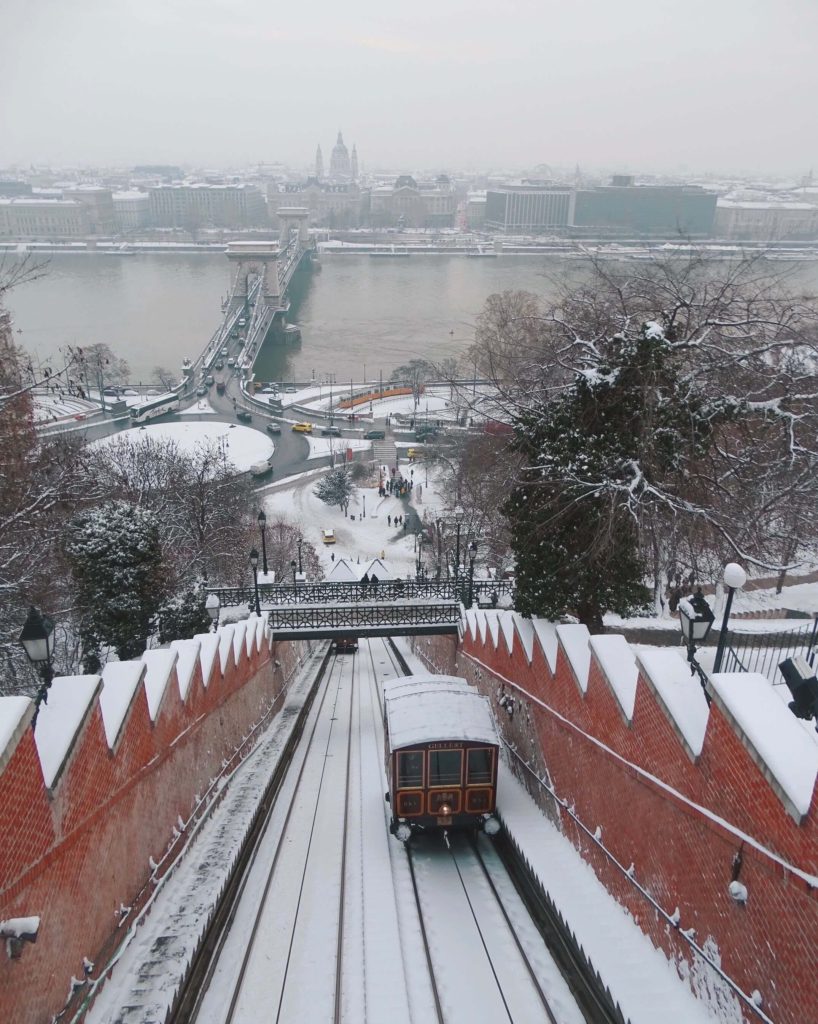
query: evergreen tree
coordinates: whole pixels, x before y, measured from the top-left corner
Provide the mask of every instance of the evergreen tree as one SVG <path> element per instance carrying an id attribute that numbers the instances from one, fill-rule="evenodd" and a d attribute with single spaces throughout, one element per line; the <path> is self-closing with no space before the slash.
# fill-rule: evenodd
<path id="1" fill-rule="evenodd" d="M 330 470 L 318 483 L 314 492 L 319 499 L 330 506 L 337 506 L 346 512 L 352 497 L 355 493 L 355 489 L 345 465 Z"/>
<path id="2" fill-rule="evenodd" d="M 517 567 L 517 608 L 525 614 L 539 614 L 554 618 L 570 610 L 591 628 L 601 629 L 603 613 L 610 609 L 625 615 L 646 603 L 645 570 L 640 553 L 640 517 L 650 515 L 653 484 L 659 482 L 664 490 L 678 491 L 688 465 L 707 454 L 714 422 L 730 413 L 707 405 L 688 383 L 682 386 L 666 334 L 659 324 L 647 323 L 633 336 L 617 334 L 600 345 L 601 357 L 595 366 L 582 372 L 553 401 L 541 400 L 515 417 L 515 446 L 523 459 L 522 477 L 503 508 L 510 522 Z M 639 514 L 634 514 L 631 498 L 639 496 Z"/>
<path id="3" fill-rule="evenodd" d="M 68 525 L 65 549 L 81 611 L 80 630 L 84 652 L 84 665 L 87 671 L 97 670 L 102 662 L 104 646 L 115 648 L 121 661 L 140 656 L 146 645 L 153 621 L 165 595 L 165 579 L 163 571 L 158 520 L 152 512 L 122 501 L 115 501 L 79 514 Z"/>
<path id="4" fill-rule="evenodd" d="M 206 607 L 207 592 L 202 582 L 165 602 L 158 612 L 159 636 L 160 643 L 168 643 L 176 639 L 185 639 L 210 630 L 211 620 Z"/>

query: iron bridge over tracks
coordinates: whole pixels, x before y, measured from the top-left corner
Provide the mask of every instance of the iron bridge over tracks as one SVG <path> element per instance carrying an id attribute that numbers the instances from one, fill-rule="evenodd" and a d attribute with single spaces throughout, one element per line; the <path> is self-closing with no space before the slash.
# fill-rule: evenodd
<path id="1" fill-rule="evenodd" d="M 379 602 L 422 601 L 426 603 L 460 601 L 470 591 L 480 604 L 489 604 L 496 596 L 513 595 L 513 580 L 469 580 L 465 576 L 457 580 L 391 580 L 366 584 L 355 582 L 327 582 L 287 584 L 259 584 L 258 590 L 261 607 L 266 610 L 281 605 L 312 605 L 367 602 L 374 605 Z M 255 602 L 255 589 L 251 586 L 228 588 L 208 588 L 208 592 L 217 595 L 221 606 L 248 605 Z"/>
<path id="2" fill-rule="evenodd" d="M 284 640 L 308 638 L 318 639 L 356 637 L 399 636 L 458 633 L 461 606 L 456 601 L 430 603 L 420 602 L 319 604 L 279 605 L 264 605 L 275 640 Z"/>

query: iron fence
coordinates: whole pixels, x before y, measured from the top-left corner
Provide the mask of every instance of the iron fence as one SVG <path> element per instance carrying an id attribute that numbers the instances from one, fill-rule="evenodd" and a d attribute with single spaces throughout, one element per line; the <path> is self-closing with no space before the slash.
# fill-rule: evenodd
<path id="1" fill-rule="evenodd" d="M 731 631 L 721 670 L 725 672 L 750 672 L 762 674 L 772 683 L 783 682 L 777 668 L 783 660 L 798 655 L 804 656 L 810 665 L 815 667 L 818 641 L 818 616 L 813 622 L 787 631 L 774 633 L 746 633 Z"/>
<path id="2" fill-rule="evenodd" d="M 276 606 L 268 610 L 268 620 L 275 636 L 286 638 L 291 635 L 312 636 L 331 635 L 398 635 L 402 633 L 437 632 L 456 632 L 459 620 L 459 606 L 457 602 L 375 604 L 349 603 L 344 604 Z"/>
<path id="3" fill-rule="evenodd" d="M 478 602 L 513 593 L 513 580 L 469 580 L 463 577 L 458 580 L 399 580 L 379 581 L 375 584 L 330 582 L 295 584 L 259 584 L 258 590 L 261 603 L 266 610 L 272 606 L 289 605 L 371 602 L 408 601 L 420 599 L 431 600 L 458 601 L 464 599 L 470 589 Z M 255 592 L 252 586 L 231 588 L 208 588 L 208 592 L 216 595 L 222 607 L 254 603 Z"/>

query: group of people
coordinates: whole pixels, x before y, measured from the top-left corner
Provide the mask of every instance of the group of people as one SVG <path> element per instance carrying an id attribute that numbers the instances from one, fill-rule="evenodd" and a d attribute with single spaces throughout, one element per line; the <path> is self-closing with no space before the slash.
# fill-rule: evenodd
<path id="1" fill-rule="evenodd" d="M 402 525 L 403 525 L 404 529 L 406 528 L 405 518 L 402 514 L 393 516 L 388 513 L 387 518 L 388 525 L 391 526 L 394 517 L 394 523 L 396 527 Z"/>

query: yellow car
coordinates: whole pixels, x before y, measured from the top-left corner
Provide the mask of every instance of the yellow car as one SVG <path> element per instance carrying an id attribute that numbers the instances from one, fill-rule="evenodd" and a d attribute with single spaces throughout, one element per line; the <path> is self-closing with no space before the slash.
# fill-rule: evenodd
<path id="1" fill-rule="evenodd" d="M 313 433 L 313 424 L 309 422 L 298 422 L 292 425 L 292 431 L 303 433 Z"/>
<path id="2" fill-rule="evenodd" d="M 418 458 L 421 454 L 420 450 L 413 448 L 409 448 L 407 452 L 407 456 L 410 461 L 413 461 Z"/>

